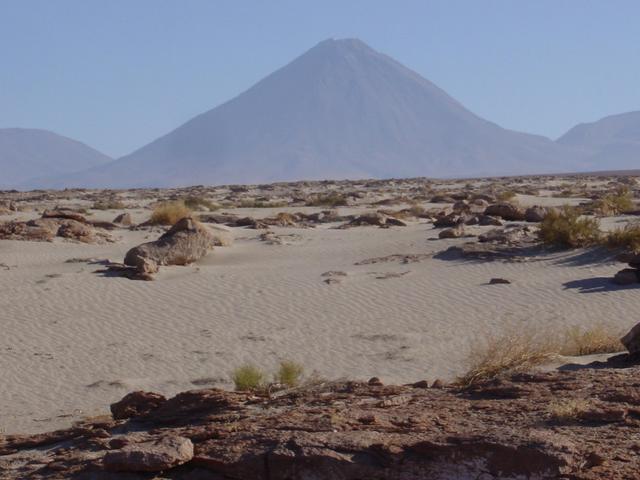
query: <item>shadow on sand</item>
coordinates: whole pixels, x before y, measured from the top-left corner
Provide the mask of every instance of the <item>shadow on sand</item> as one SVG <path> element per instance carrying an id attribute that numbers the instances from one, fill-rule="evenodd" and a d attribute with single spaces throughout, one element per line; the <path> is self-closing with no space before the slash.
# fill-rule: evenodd
<path id="1" fill-rule="evenodd" d="M 576 289 L 580 293 L 598 293 L 634 289 L 638 289 L 638 285 L 633 285 L 623 286 L 614 284 L 611 277 L 594 277 L 586 279 L 575 280 L 564 283 L 563 286 L 566 289 Z"/>
<path id="2" fill-rule="evenodd" d="M 627 353 L 622 353 L 610 357 L 605 361 L 596 361 L 586 364 L 569 363 L 558 367 L 558 370 L 563 371 L 574 371 L 588 369 L 601 369 L 624 368 L 629 368 L 635 366 L 640 365 L 640 357 L 636 354 L 632 355 Z"/>

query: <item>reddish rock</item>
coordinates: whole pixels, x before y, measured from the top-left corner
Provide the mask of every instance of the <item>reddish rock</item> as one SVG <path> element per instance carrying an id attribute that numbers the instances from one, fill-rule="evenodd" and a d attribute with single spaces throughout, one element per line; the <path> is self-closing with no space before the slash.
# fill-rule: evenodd
<path id="1" fill-rule="evenodd" d="M 157 409 L 167 401 L 164 396 L 153 392 L 136 391 L 128 394 L 119 401 L 109 406 L 114 419 L 124 419 L 144 416 Z"/>
<path id="2" fill-rule="evenodd" d="M 168 436 L 153 441 L 130 444 L 120 449 L 106 453 L 103 459 L 104 469 L 111 471 L 134 472 L 160 472 L 181 465 L 191 460 L 194 454 L 194 448 L 190 439 L 178 436 Z"/>

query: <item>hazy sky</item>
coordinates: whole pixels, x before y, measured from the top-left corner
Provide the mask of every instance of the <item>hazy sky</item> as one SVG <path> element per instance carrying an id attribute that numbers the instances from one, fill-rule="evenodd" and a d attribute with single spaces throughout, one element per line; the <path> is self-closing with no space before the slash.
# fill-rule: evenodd
<path id="1" fill-rule="evenodd" d="M 640 109 L 640 0 L 467 0 L 417 1 L 336 0 L 298 1 L 258 0 L 0 0 L 0 127 L 43 127 L 82 141 L 114 157 L 128 153 L 175 128 L 188 119 L 235 96 L 266 75 L 326 38 L 356 37 L 396 59 L 431 80 L 476 113 L 505 127 L 556 137 L 575 124 L 611 114 Z"/>

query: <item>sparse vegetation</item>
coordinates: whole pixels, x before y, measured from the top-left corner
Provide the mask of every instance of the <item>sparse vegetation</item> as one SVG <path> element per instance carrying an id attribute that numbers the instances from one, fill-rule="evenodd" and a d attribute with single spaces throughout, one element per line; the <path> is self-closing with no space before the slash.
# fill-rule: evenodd
<path id="1" fill-rule="evenodd" d="M 95 210 L 121 210 L 126 208 L 126 206 L 123 202 L 113 199 L 109 199 L 111 200 L 95 201 L 91 208 Z"/>
<path id="2" fill-rule="evenodd" d="M 463 386 L 467 386 L 495 378 L 505 374 L 525 371 L 553 360 L 557 355 L 578 356 L 605 353 L 615 353 L 625 350 L 619 340 L 621 333 L 612 326 L 600 324 L 588 328 L 576 327 L 569 328 L 565 333 L 564 337 L 544 330 L 536 331 L 532 329 L 514 330 L 497 337 L 487 337 L 483 343 L 475 344 L 469 356 L 469 369 L 464 375 L 458 378 L 457 383 Z"/>
<path id="3" fill-rule="evenodd" d="M 259 368 L 252 364 L 246 364 L 235 369 L 232 375 L 232 379 L 235 386 L 235 390 L 242 391 L 253 391 L 262 389 L 265 387 L 266 379 L 265 373 Z"/>
<path id="4" fill-rule="evenodd" d="M 605 216 L 618 215 L 618 214 L 633 210 L 634 207 L 633 198 L 627 186 L 618 188 L 615 193 L 607 195 L 593 203 L 594 210 L 600 214 Z"/>
<path id="5" fill-rule="evenodd" d="M 540 240 L 548 245 L 558 246 L 566 248 L 577 248 L 591 246 L 599 243 L 602 236 L 599 228 L 599 224 L 597 220 L 593 218 L 582 217 L 577 209 L 569 206 L 565 206 L 560 210 L 553 209 L 546 214 L 540 225 L 539 236 Z"/>
<path id="6" fill-rule="evenodd" d="M 629 224 L 622 228 L 618 228 L 608 233 L 605 238 L 605 244 L 610 248 L 619 248 L 638 253 L 640 253 L 640 224 Z"/>
<path id="7" fill-rule="evenodd" d="M 213 202 L 208 199 L 201 197 L 192 196 L 188 196 L 183 200 L 186 207 L 192 210 L 203 210 L 214 211 L 220 208 L 220 205 Z"/>
<path id="8" fill-rule="evenodd" d="M 179 200 L 177 201 L 164 202 L 156 206 L 152 213 L 149 223 L 155 225 L 174 225 L 178 220 L 192 215 L 192 211 L 185 205 L 184 201 Z"/>
<path id="9" fill-rule="evenodd" d="M 457 383 L 463 386 L 467 386 L 494 378 L 506 373 L 524 371 L 549 361 L 556 356 L 559 349 L 558 344 L 551 338 L 537 333 L 531 330 L 509 332 L 498 337 L 486 338 L 483 344 L 477 344 L 473 347 L 469 357 L 469 369 L 463 376 L 458 378 Z"/>
<path id="10" fill-rule="evenodd" d="M 259 200 L 242 200 L 235 206 L 238 208 L 282 208 L 287 206 L 286 202 L 261 201 Z"/>
<path id="11" fill-rule="evenodd" d="M 576 422 L 582 413 L 588 410 L 589 404 L 585 399 L 564 399 L 563 400 L 555 401 L 550 403 L 547 410 L 551 421 L 559 423 L 567 423 Z"/>
<path id="12" fill-rule="evenodd" d="M 502 202 L 509 202 L 513 201 L 516 197 L 516 192 L 509 190 L 505 191 L 501 191 L 497 196 L 497 199 Z"/>
<path id="13" fill-rule="evenodd" d="M 610 326 L 606 326 L 602 323 L 589 328 L 583 328 L 575 326 L 567 330 L 563 347 L 560 351 L 561 355 L 572 356 L 576 356 L 607 353 L 613 353 L 623 351 L 625 347 L 619 342 L 623 332 L 616 331 Z"/>
<path id="14" fill-rule="evenodd" d="M 343 206 L 347 205 L 347 197 L 343 194 L 336 192 L 332 192 L 327 194 L 314 196 L 306 201 L 306 206 L 311 206 L 318 207 L 322 206 L 331 207 Z"/>
<path id="15" fill-rule="evenodd" d="M 275 376 L 275 381 L 278 383 L 290 388 L 300 385 L 304 372 L 303 366 L 295 362 L 289 360 L 285 360 L 280 363 L 279 368 Z"/>

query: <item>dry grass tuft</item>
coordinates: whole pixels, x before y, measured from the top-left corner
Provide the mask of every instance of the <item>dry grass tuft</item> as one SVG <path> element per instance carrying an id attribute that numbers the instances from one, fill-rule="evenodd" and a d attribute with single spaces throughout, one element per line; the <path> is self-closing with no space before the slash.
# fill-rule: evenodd
<path id="1" fill-rule="evenodd" d="M 599 324 L 589 328 L 582 328 L 578 326 L 573 327 L 567 330 L 563 347 L 560 351 L 560 355 L 571 356 L 577 356 L 620 352 L 625 350 L 625 347 L 621 344 L 620 339 L 623 333 L 610 326 Z"/>
<path id="2" fill-rule="evenodd" d="M 234 382 L 235 390 L 240 391 L 253 391 L 265 389 L 266 377 L 264 372 L 259 368 L 252 364 L 246 364 L 239 367 L 233 371 L 232 380 Z"/>
<path id="3" fill-rule="evenodd" d="M 278 370 L 274 376 L 276 382 L 289 388 L 298 387 L 301 383 L 303 378 L 304 370 L 303 366 L 295 362 L 289 360 L 285 360 L 280 363 Z"/>
<path id="4" fill-rule="evenodd" d="M 600 242 L 602 235 L 600 230 L 598 220 L 591 218 L 582 217 L 579 211 L 573 207 L 565 206 L 559 211 L 555 209 L 548 211 L 540 225 L 539 237 L 542 242 L 548 245 L 558 246 L 566 248 L 576 248 L 592 246 Z"/>
<path id="5" fill-rule="evenodd" d="M 615 229 L 606 235 L 604 243 L 610 248 L 619 248 L 631 251 L 636 253 L 640 253 L 640 224 L 630 224 L 622 228 Z"/>
<path id="6" fill-rule="evenodd" d="M 498 192 L 497 199 L 498 201 L 503 202 L 510 202 L 515 200 L 517 195 L 516 191 L 508 190 L 507 191 L 503 191 L 499 193 Z"/>
<path id="7" fill-rule="evenodd" d="M 589 402 L 583 399 L 567 399 L 556 401 L 550 403 L 547 410 L 551 421 L 559 423 L 569 423 L 578 421 L 581 414 L 589 409 Z"/>
<path id="8" fill-rule="evenodd" d="M 155 225 L 173 225 L 182 218 L 192 216 L 192 211 L 185 205 L 184 201 L 178 201 L 164 202 L 155 207 L 148 223 Z"/>
<path id="9" fill-rule="evenodd" d="M 213 211 L 217 210 L 222 207 L 217 204 L 206 198 L 202 197 L 193 196 L 189 196 L 184 198 L 184 203 L 186 207 L 192 210 L 204 210 Z"/>
<path id="10" fill-rule="evenodd" d="M 551 336 L 544 336 L 531 330 L 532 331 L 519 331 L 509 332 L 498 337 L 487 338 L 483 344 L 478 344 L 473 348 L 469 357 L 469 370 L 461 377 L 456 380 L 459 385 L 466 386 L 493 379 L 503 374 L 529 370 L 533 367 L 543 364 L 553 359 L 559 350 L 557 342 Z"/>

